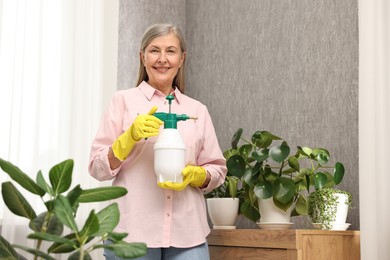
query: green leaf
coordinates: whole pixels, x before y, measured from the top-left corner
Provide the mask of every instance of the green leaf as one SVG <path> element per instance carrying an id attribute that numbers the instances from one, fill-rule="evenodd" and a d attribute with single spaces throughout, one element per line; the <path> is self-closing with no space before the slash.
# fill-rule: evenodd
<path id="1" fill-rule="evenodd" d="M 325 174 L 320 172 L 319 172 L 315 174 L 314 179 L 314 186 L 316 190 L 318 190 L 324 188 L 327 182 L 327 178 Z"/>
<path id="2" fill-rule="evenodd" d="M 115 243 L 107 245 L 103 244 L 99 244 L 94 246 L 94 250 L 96 248 L 105 248 L 110 250 L 117 256 L 123 258 L 134 258 L 142 256 L 146 254 L 147 250 L 146 244 L 142 243 L 129 243 L 122 241 L 120 241 Z"/>
<path id="3" fill-rule="evenodd" d="M 79 198 L 78 197 L 78 202 L 83 203 L 95 202 L 104 201 L 115 199 L 123 196 L 127 193 L 127 189 L 123 187 L 115 186 L 110 186 L 108 187 L 102 187 L 91 189 L 82 190 L 82 191 Z"/>
<path id="4" fill-rule="evenodd" d="M 252 136 L 252 143 L 253 143 L 259 148 L 266 148 L 271 144 L 273 140 L 281 140 L 281 138 L 270 133 L 271 132 L 265 131 L 256 131 Z"/>
<path id="5" fill-rule="evenodd" d="M 69 256 L 68 260 L 79 260 L 80 258 L 80 253 L 81 255 L 80 251 L 78 251 Z M 82 259 L 85 260 L 92 260 L 92 258 L 88 252 L 84 250 Z"/>
<path id="6" fill-rule="evenodd" d="M 241 155 L 233 155 L 233 156 L 229 158 L 229 159 L 226 163 L 227 168 L 229 172 L 232 176 L 236 176 L 240 178 L 242 177 L 245 171 L 245 165 L 246 167 L 245 161 Z"/>
<path id="7" fill-rule="evenodd" d="M 243 130 L 244 129 L 240 128 L 239 129 L 238 128 L 232 138 L 231 142 L 231 146 L 232 148 L 237 150 L 237 145 L 240 139 L 243 132 Z"/>
<path id="8" fill-rule="evenodd" d="M 293 200 L 294 199 L 292 199 L 286 203 L 282 203 L 277 200 L 274 198 L 273 197 L 273 202 L 275 205 L 277 207 L 281 209 L 286 212 L 291 206 L 292 208 Z"/>
<path id="9" fill-rule="evenodd" d="M 80 196 L 83 190 L 81 189 L 80 185 L 77 185 L 68 193 L 66 197 L 68 200 L 71 206 L 74 208 L 74 206 L 78 203 L 78 199 Z"/>
<path id="10" fill-rule="evenodd" d="M 0 158 L 0 166 L 3 170 L 5 172 L 15 181 L 25 189 L 30 192 L 34 194 L 38 195 L 42 197 L 45 193 L 45 191 L 41 188 L 26 174 L 22 172 L 19 168 L 15 166 L 11 163 L 4 160 Z"/>
<path id="11" fill-rule="evenodd" d="M 257 179 L 258 177 L 258 173 L 252 173 L 252 169 L 251 168 L 247 168 L 244 173 L 243 178 L 242 176 L 243 181 L 249 185 L 253 184 Z"/>
<path id="12" fill-rule="evenodd" d="M 254 147 L 250 144 L 246 144 L 242 145 L 239 149 L 239 152 L 242 156 L 244 158 L 248 158 L 253 148 Z"/>
<path id="13" fill-rule="evenodd" d="M 329 160 L 330 156 L 328 155 L 330 154 L 324 151 L 320 151 L 316 156 L 317 157 L 315 157 L 319 164 L 322 165 L 326 164 Z"/>
<path id="14" fill-rule="evenodd" d="M 224 158 L 227 160 L 232 156 L 236 154 L 239 154 L 239 151 L 234 149 L 227 149 L 229 150 L 225 150 L 223 153 Z"/>
<path id="15" fill-rule="evenodd" d="M 112 203 L 96 214 L 97 218 L 98 218 L 99 228 L 93 236 L 102 236 L 106 233 L 108 233 L 112 232 L 119 222 L 120 213 L 119 211 L 118 204 L 116 203 Z"/>
<path id="16" fill-rule="evenodd" d="M 53 191 L 52 189 L 45 180 L 41 171 L 38 171 L 36 179 L 37 185 L 42 188 L 45 192 L 51 195 L 53 195 Z"/>
<path id="17" fill-rule="evenodd" d="M 46 225 L 44 229 L 45 229 L 47 233 L 55 235 L 61 235 L 63 231 L 63 225 L 60 221 L 56 215 L 46 212 L 42 212 L 44 213 L 39 214 L 36 218 L 30 221 L 29 226 L 33 231 L 40 232 L 43 230 L 43 225 L 47 216 L 47 213 L 51 215 L 48 221 L 47 226 Z"/>
<path id="18" fill-rule="evenodd" d="M 279 146 L 274 146 L 270 148 L 269 153 L 270 157 L 276 162 L 280 163 L 282 162 L 289 156 L 290 152 L 290 148 L 285 141 Z"/>
<path id="19" fill-rule="evenodd" d="M 68 190 L 70 187 L 72 179 L 73 163 L 74 165 L 73 160 L 69 159 L 62 162 L 54 166 L 50 169 L 49 176 L 50 181 L 54 191 L 54 194 L 57 195 L 62 193 Z"/>
<path id="20" fill-rule="evenodd" d="M 247 218 L 255 222 L 260 218 L 260 215 L 257 209 L 253 207 L 251 203 L 249 201 L 245 201 L 241 206 L 240 209 L 240 213 Z"/>
<path id="21" fill-rule="evenodd" d="M 237 190 L 238 178 L 234 176 L 229 177 L 229 176 L 226 177 L 227 181 L 227 186 L 229 193 L 229 197 L 235 198 L 237 195 Z"/>
<path id="22" fill-rule="evenodd" d="M 66 244 L 69 246 L 75 246 L 75 242 L 69 239 L 59 236 L 46 233 L 35 232 L 35 233 L 30 234 L 29 233 L 28 238 L 39 240 L 42 240 L 55 242 L 59 243 Z"/>
<path id="23" fill-rule="evenodd" d="M 110 233 L 108 237 L 109 240 L 114 241 L 120 241 L 124 239 L 124 238 L 128 236 L 128 233 L 118 233 L 112 232 L 114 233 Z"/>
<path id="24" fill-rule="evenodd" d="M 23 196 L 15 187 L 11 182 L 6 182 L 2 183 L 2 191 L 3 199 L 5 203 L 11 212 L 12 212 L 16 215 L 27 218 L 31 220 L 35 218 L 36 218 L 36 214 L 34 210 L 29 203 Z"/>
<path id="25" fill-rule="evenodd" d="M 290 202 L 294 198 L 295 192 L 295 182 L 288 178 L 281 177 L 274 181 L 273 186 L 274 193 L 273 194 L 274 199 L 283 204 L 286 204 Z"/>
<path id="26" fill-rule="evenodd" d="M 95 213 L 94 210 L 92 210 L 89 215 L 87 219 L 85 224 L 80 232 L 79 236 L 81 237 L 81 240 L 85 240 L 84 239 L 89 237 L 92 233 L 93 234 L 99 230 L 99 222 L 98 218 Z"/>
<path id="27" fill-rule="evenodd" d="M 334 174 L 334 182 L 336 185 L 340 183 L 341 183 L 342 180 L 344 176 L 345 169 L 343 164 L 339 162 L 338 161 L 335 165 Z"/>
<path id="28" fill-rule="evenodd" d="M 299 196 L 298 200 L 297 200 L 295 208 L 296 212 L 300 215 L 305 215 L 306 217 L 309 213 L 308 212 L 309 208 L 309 204 L 307 199 L 303 196 Z"/>
<path id="29" fill-rule="evenodd" d="M 269 155 L 269 149 L 263 149 L 256 151 L 252 152 L 252 156 L 257 162 L 261 162 L 267 159 L 268 159 Z"/>
<path id="30" fill-rule="evenodd" d="M 48 248 L 48 252 L 51 253 L 68 253 L 73 251 L 80 247 L 80 243 L 77 240 L 76 234 L 74 233 L 73 233 L 66 235 L 64 238 L 72 241 L 72 244 L 68 243 L 69 242 L 63 243 L 59 242 L 55 242 Z"/>
<path id="31" fill-rule="evenodd" d="M 310 157 L 310 156 L 312 153 L 312 149 L 308 147 L 301 147 L 299 146 L 297 147 L 298 151 L 299 154 L 304 156 L 305 157 L 311 158 Z"/>
<path id="32" fill-rule="evenodd" d="M 41 251 L 34 249 L 19 245 L 14 245 L 15 248 L 18 248 L 30 253 L 38 257 L 48 260 L 56 260 L 56 259 L 45 253 Z"/>
<path id="33" fill-rule="evenodd" d="M 68 226 L 73 232 L 78 233 L 78 229 L 76 224 L 71 205 L 69 203 L 68 199 L 61 195 L 60 194 L 55 202 L 55 204 L 54 211 L 56 215 L 64 225 Z"/>
<path id="34" fill-rule="evenodd" d="M 263 199 L 267 199 L 272 197 L 273 193 L 273 187 L 271 183 L 267 181 L 264 181 L 260 182 L 255 185 L 253 190 L 257 198 Z"/>
<path id="35" fill-rule="evenodd" d="M 0 259 L 18 259 L 18 254 L 14 249 L 10 243 L 3 237 L 0 234 Z"/>
<path id="36" fill-rule="evenodd" d="M 289 166 L 293 169 L 298 172 L 300 171 L 300 165 L 298 160 L 295 156 L 291 156 L 290 158 L 289 156 L 288 162 Z"/>

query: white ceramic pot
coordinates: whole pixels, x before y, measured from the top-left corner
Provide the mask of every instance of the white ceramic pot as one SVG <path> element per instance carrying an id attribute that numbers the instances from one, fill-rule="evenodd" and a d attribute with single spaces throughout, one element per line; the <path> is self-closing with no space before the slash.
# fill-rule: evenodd
<path id="1" fill-rule="evenodd" d="M 207 205 L 209 216 L 213 224 L 213 229 L 235 229 L 235 222 L 238 215 L 239 205 L 239 198 L 209 198 L 205 201 L 207 201 Z"/>
<path id="2" fill-rule="evenodd" d="M 274 204 L 273 199 L 274 198 L 270 198 L 268 199 L 258 199 L 258 204 L 261 217 L 260 219 L 260 223 L 290 223 L 290 221 L 291 213 L 294 207 L 294 204 L 288 209 L 285 211 L 279 208 Z"/>

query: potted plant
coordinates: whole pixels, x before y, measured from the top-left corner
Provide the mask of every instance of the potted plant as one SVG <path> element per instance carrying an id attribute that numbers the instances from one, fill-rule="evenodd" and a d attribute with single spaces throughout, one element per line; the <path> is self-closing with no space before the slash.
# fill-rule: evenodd
<path id="1" fill-rule="evenodd" d="M 235 222 L 239 213 L 239 209 L 240 199 L 243 193 L 241 189 L 240 177 L 232 175 L 228 171 L 225 180 L 223 184 L 205 195 L 209 217 L 213 224 L 213 229 L 235 229 Z"/>
<path id="2" fill-rule="evenodd" d="M 70 190 L 72 178 L 73 160 L 66 160 L 52 167 L 49 173 L 49 182 L 46 181 L 41 171 L 38 172 L 35 181 L 10 162 L 0 159 L 0 168 L 9 175 L 11 179 L 33 195 L 40 196 L 47 210 L 38 214 L 10 180 L 2 183 L 2 197 L 9 210 L 17 216 L 24 217 L 30 221 L 28 226 L 32 231 L 27 237 L 36 241 L 34 249 L 21 245 L 9 243 L 4 237 L 0 236 L 0 255 L 6 259 L 24 259 L 15 249 L 19 249 L 33 255 L 34 259 L 47 259 L 54 260 L 53 254 L 70 253 L 69 259 L 91 259 L 90 252 L 96 249 L 106 248 L 114 252 L 118 257 L 127 258 L 132 258 L 145 255 L 147 249 L 145 243 L 128 243 L 123 240 L 128 234 L 112 232 L 119 221 L 119 211 L 117 203 L 113 203 L 98 212 L 92 210 L 85 222 L 84 226 L 80 227 L 76 224 L 75 216 L 82 203 L 105 201 L 117 198 L 126 194 L 127 190 L 122 187 L 104 187 L 84 190 L 78 185 Z M 110 239 L 113 243 L 109 245 L 103 245 L 102 240 Z M 71 230 L 69 234 L 63 235 L 64 225 Z M 43 242 L 48 244 L 47 250 L 43 251 Z"/>
<path id="3" fill-rule="evenodd" d="M 342 180 L 344 173 L 344 168 L 342 164 L 337 162 L 335 166 L 326 166 L 330 156 L 329 152 L 325 149 L 321 148 L 312 149 L 298 146 L 295 152 L 291 154 L 291 150 L 286 141 L 268 131 L 255 131 L 252 135 L 250 140 L 242 136 L 243 131 L 240 127 L 233 136 L 232 141 L 231 148 L 224 152 L 227 159 L 227 165 L 228 171 L 237 175 L 242 174 L 243 188 L 245 192 L 244 201 L 240 208 L 240 213 L 253 221 L 257 221 L 260 217 L 260 225 L 262 222 L 264 229 L 268 223 L 270 228 L 274 228 L 274 222 L 281 222 L 286 224 L 277 226 L 276 229 L 289 227 L 292 223 L 289 222 L 290 215 L 308 215 L 309 211 L 308 195 L 310 194 L 314 186 L 317 189 L 337 184 Z M 261 211 L 268 208 L 277 212 L 269 217 L 269 211 Z M 336 169 L 333 174 L 322 170 L 328 168 Z"/>

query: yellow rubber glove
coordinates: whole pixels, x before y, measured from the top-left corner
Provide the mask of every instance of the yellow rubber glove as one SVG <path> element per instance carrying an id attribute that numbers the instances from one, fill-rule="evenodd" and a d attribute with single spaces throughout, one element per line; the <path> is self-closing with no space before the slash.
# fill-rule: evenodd
<path id="1" fill-rule="evenodd" d="M 186 188 L 188 184 L 189 184 L 194 187 L 201 187 L 204 183 L 206 179 L 207 175 L 207 172 L 203 167 L 199 166 L 195 166 L 187 165 L 182 171 L 183 178 L 183 182 L 181 183 L 165 182 L 158 182 L 158 186 L 165 189 L 170 189 L 178 191 L 180 191 Z"/>
<path id="2" fill-rule="evenodd" d="M 163 121 L 152 115 L 156 112 L 157 108 L 155 105 L 146 115 L 141 115 L 137 116 L 130 128 L 118 137 L 114 142 L 112 146 L 113 154 L 114 152 L 115 157 L 122 161 L 124 161 L 127 157 L 133 148 L 136 142 L 138 142 L 140 139 L 158 135 L 160 126 L 163 124 Z"/>

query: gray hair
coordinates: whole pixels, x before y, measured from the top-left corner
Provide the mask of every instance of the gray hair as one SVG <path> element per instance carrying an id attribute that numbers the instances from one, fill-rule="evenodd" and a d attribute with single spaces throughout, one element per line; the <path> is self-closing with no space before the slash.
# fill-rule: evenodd
<path id="1" fill-rule="evenodd" d="M 144 34 L 141 43 L 140 51 L 144 53 L 148 45 L 156 38 L 161 36 L 165 36 L 171 34 L 171 33 L 175 35 L 179 41 L 180 47 L 182 53 L 186 52 L 186 44 L 182 33 L 179 28 L 174 25 L 170 24 L 154 24 L 147 29 Z M 173 86 L 178 87 L 181 92 L 184 93 L 185 87 L 185 59 L 182 65 L 179 69 L 178 72 L 173 81 Z M 140 58 L 139 73 L 138 75 L 137 86 L 143 81 L 148 81 L 148 76 L 141 57 Z"/>

